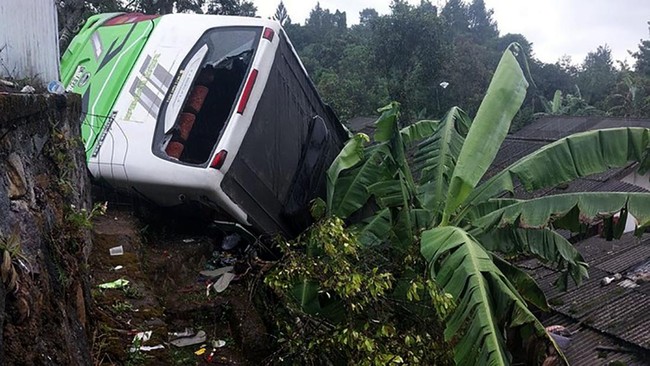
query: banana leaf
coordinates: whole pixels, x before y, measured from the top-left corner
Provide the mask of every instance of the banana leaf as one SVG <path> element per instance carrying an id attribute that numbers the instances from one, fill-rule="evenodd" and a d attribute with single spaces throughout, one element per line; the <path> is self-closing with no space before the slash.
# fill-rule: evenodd
<path id="1" fill-rule="evenodd" d="M 624 167 L 633 162 L 639 162 L 639 174 L 645 174 L 650 167 L 650 129 L 644 128 L 614 128 L 578 133 L 559 140 L 546 146 L 514 163 L 478 187 L 468 199 L 465 205 L 472 205 L 496 196 L 505 191 L 513 192 L 514 178 L 518 179 L 528 191 L 551 187 L 596 173 L 604 172 L 612 168 Z"/>
<path id="2" fill-rule="evenodd" d="M 378 142 L 383 142 L 388 141 L 394 136 L 397 131 L 397 122 L 399 114 L 399 103 L 395 102 L 391 102 L 391 103 L 377 110 L 382 113 L 379 119 L 375 123 L 376 128 L 374 136 L 374 140 Z"/>
<path id="3" fill-rule="evenodd" d="M 433 135 L 436 131 L 441 121 L 433 120 L 422 120 L 405 127 L 400 130 L 400 134 L 405 145 L 406 146 L 412 145 L 416 142 L 424 139 Z"/>
<path id="4" fill-rule="evenodd" d="M 364 144 L 370 140 L 367 135 L 360 133 L 355 135 L 349 140 L 328 169 L 327 174 L 327 203 L 328 211 L 332 212 L 332 203 L 334 195 L 334 188 L 337 182 L 339 176 L 342 171 L 349 169 L 358 164 L 364 159 Z"/>
<path id="5" fill-rule="evenodd" d="M 441 212 L 445 194 L 448 189 L 450 179 L 467 134 L 472 122 L 465 112 L 457 107 L 453 107 L 447 112 L 435 133 L 420 144 L 415 154 L 413 163 L 415 171 L 420 171 L 419 186 L 419 196 L 423 206 L 434 212 Z"/>
<path id="6" fill-rule="evenodd" d="M 518 294 L 517 290 L 504 274 L 494 263 L 491 255 L 465 231 L 457 227 L 443 226 L 422 232 L 421 252 L 430 265 L 431 277 L 456 299 L 457 307 L 446 323 L 445 338 L 450 340 L 459 334 L 462 334 L 454 349 L 456 365 L 510 365 L 511 358 L 506 349 L 504 330 L 508 329 L 520 331 L 526 330 L 527 334 L 531 334 L 539 338 L 548 338 L 543 326 L 528 309 L 524 299 Z"/>
<path id="7" fill-rule="evenodd" d="M 387 164 L 383 161 L 390 158 L 390 151 L 388 145 L 384 144 L 380 144 L 368 149 L 365 159 L 361 160 L 359 166 L 348 170 L 336 178 L 334 185 L 330 189 L 328 186 L 328 197 L 329 201 L 328 208 L 330 213 L 341 218 L 345 218 L 359 209 L 367 202 L 370 197 L 370 193 L 368 187 L 375 183 L 391 178 L 391 174 L 387 169 Z"/>
<path id="8" fill-rule="evenodd" d="M 496 227 L 515 226 L 521 228 L 539 229 L 547 227 L 551 224 L 574 231 L 582 225 L 598 218 L 608 217 L 625 210 L 638 221 L 636 226 L 640 229 L 650 226 L 650 193 L 589 192 L 582 192 L 549 196 L 518 202 L 490 213 L 473 221 L 474 226 L 486 232 Z"/>
<path id="9" fill-rule="evenodd" d="M 393 230 L 392 216 L 389 208 L 385 208 L 377 213 L 373 216 L 364 220 L 358 225 L 359 231 L 357 236 L 360 243 L 365 246 L 373 246 L 381 244 L 390 238 L 392 228 Z"/>
<path id="10" fill-rule="evenodd" d="M 534 305 L 541 310 L 546 311 L 550 310 L 546 297 L 532 277 L 531 277 L 525 272 L 501 258 L 493 254 L 492 257 L 495 264 L 501 271 L 512 283 L 522 297 L 528 302 Z"/>
<path id="11" fill-rule="evenodd" d="M 480 242 L 487 250 L 499 252 L 508 255 L 527 254 L 532 255 L 545 262 L 554 263 L 559 270 L 564 270 L 572 277 L 576 284 L 580 284 L 583 278 L 588 278 L 588 266 L 581 254 L 576 250 L 574 246 L 563 237 L 552 230 L 544 229 L 526 229 L 504 228 L 494 230 L 478 236 Z M 563 291 L 568 287 L 568 276 L 561 276 L 562 280 L 557 282 L 558 287 Z"/>
<path id="12" fill-rule="evenodd" d="M 450 183 L 446 199 L 442 222 L 446 224 L 450 216 L 471 193 L 487 170 L 494 159 L 510 127 L 511 122 L 524 100 L 528 84 L 521 66 L 516 58 L 522 51 L 518 44 L 511 44 L 502 57 L 466 138 L 458 158 Z"/>

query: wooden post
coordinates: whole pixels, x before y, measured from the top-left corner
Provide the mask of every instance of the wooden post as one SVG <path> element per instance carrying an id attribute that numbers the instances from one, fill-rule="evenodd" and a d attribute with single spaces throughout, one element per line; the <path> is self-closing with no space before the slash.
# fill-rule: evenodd
<path id="1" fill-rule="evenodd" d="M 25 79 L 26 81 L 45 85 L 50 81 L 59 79 L 59 52 L 57 14 L 55 0 L 0 0 L 0 78 L 11 78 L 17 80 Z"/>

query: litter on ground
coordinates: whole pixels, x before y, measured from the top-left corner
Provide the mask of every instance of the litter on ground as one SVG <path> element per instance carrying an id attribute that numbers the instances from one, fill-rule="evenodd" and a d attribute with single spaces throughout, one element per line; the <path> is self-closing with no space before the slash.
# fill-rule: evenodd
<path id="1" fill-rule="evenodd" d="M 124 254 L 123 247 L 122 245 L 114 247 L 113 247 L 109 249 L 109 252 L 111 256 L 120 256 Z"/>
<path id="2" fill-rule="evenodd" d="M 217 293 L 220 293 L 226 290 L 230 283 L 234 278 L 235 274 L 230 272 L 226 272 L 228 273 L 225 273 L 215 282 L 213 286 L 212 286 Z"/>
<path id="3" fill-rule="evenodd" d="M 132 347 L 130 350 L 131 353 L 142 351 L 147 352 L 160 349 L 164 349 L 165 348 L 164 345 L 157 345 L 155 346 L 148 346 Z"/>
<path id="4" fill-rule="evenodd" d="M 234 270 L 234 266 L 228 266 L 220 268 L 213 270 L 205 270 L 200 272 L 201 275 L 208 277 L 215 278 L 213 277 L 218 277 L 228 272 L 232 272 Z"/>
<path id="5" fill-rule="evenodd" d="M 129 281 L 125 279 L 121 278 L 120 279 L 110 282 L 105 283 L 98 285 L 99 288 L 106 289 L 118 289 L 123 288 L 129 284 Z"/>
<path id="6" fill-rule="evenodd" d="M 201 330 L 195 335 L 191 337 L 184 337 L 180 338 L 170 341 L 170 345 L 171 344 L 177 347 L 184 347 L 188 346 L 202 343 L 206 341 L 206 335 L 205 331 Z"/>

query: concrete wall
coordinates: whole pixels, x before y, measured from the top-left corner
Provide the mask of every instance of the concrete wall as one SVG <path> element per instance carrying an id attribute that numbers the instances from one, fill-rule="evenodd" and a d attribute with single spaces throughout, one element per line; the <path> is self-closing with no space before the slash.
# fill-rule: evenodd
<path id="1" fill-rule="evenodd" d="M 0 0 L 0 77 L 7 78 L 22 79 L 35 77 L 44 85 L 50 81 L 59 79 L 59 56 L 58 33 L 56 4 L 54 0 Z"/>

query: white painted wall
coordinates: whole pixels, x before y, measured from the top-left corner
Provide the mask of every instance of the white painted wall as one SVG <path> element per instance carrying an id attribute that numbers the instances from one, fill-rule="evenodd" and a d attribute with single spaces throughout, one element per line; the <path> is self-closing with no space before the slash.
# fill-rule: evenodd
<path id="1" fill-rule="evenodd" d="M 650 176 L 647 174 L 641 175 L 635 170 L 634 172 L 623 178 L 622 181 L 645 189 L 650 191 Z M 636 219 L 632 215 L 628 215 L 628 218 L 626 224 L 625 233 L 629 232 L 634 231 L 637 223 Z"/>
<path id="2" fill-rule="evenodd" d="M 0 0 L 0 77 L 9 77 L 20 79 L 35 77 L 44 84 L 50 81 L 59 79 L 59 56 L 58 33 L 56 5 L 54 0 Z"/>
<path id="3" fill-rule="evenodd" d="M 650 191 L 650 178 L 649 174 L 641 175 L 636 171 L 634 171 L 634 172 L 627 176 L 622 179 L 622 181 L 645 189 L 649 191 Z"/>

